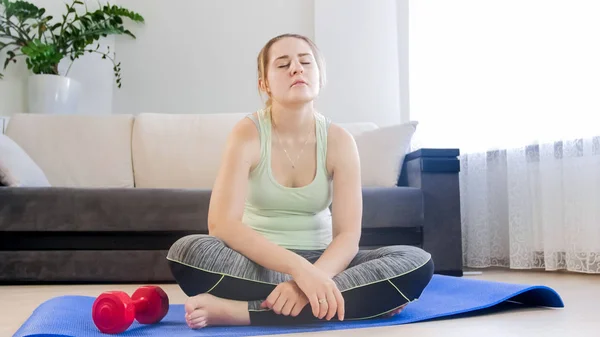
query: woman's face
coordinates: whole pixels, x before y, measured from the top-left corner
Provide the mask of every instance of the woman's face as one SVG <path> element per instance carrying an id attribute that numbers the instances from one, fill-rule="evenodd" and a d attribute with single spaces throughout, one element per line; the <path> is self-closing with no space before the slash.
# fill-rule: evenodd
<path id="1" fill-rule="evenodd" d="M 271 47 L 269 53 L 269 63 L 267 67 L 267 91 L 273 99 L 281 104 L 300 104 L 309 102 L 316 98 L 320 90 L 319 75 L 319 70 L 314 56 L 309 44 L 301 39 L 291 37 L 287 37 L 275 42 Z"/>

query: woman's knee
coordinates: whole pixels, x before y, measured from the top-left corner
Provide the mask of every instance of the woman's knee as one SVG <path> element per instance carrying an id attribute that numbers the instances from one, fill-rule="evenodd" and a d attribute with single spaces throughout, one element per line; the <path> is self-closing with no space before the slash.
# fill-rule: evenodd
<path id="1" fill-rule="evenodd" d="M 406 264 L 410 264 L 413 268 L 417 268 L 423 266 L 432 261 L 431 254 L 421 248 L 415 246 L 405 245 L 396 245 L 392 246 L 389 246 L 378 248 L 378 252 L 381 257 L 391 257 L 393 261 L 402 261 Z"/>
<path id="2" fill-rule="evenodd" d="M 200 259 L 205 259 L 208 257 L 213 256 L 225 246 L 225 242 L 216 237 L 203 234 L 192 234 L 180 238 L 172 244 L 168 252 L 167 257 L 169 260 L 190 265 L 196 265 L 199 258 Z"/>
<path id="3" fill-rule="evenodd" d="M 196 234 L 182 237 L 173 243 L 170 248 L 168 253 L 167 258 L 172 275 L 181 288 L 188 296 L 192 296 L 206 292 L 214 287 L 220 280 L 222 275 L 211 270 L 211 266 L 215 266 L 220 251 L 224 244 L 221 240 L 215 237 L 207 235 Z"/>
<path id="4" fill-rule="evenodd" d="M 411 283 L 414 295 L 419 294 L 432 278 L 434 271 L 434 266 L 431 254 L 419 247 L 406 245 L 395 246 L 383 247 L 382 256 L 382 260 L 385 261 L 386 267 L 393 271 L 397 276 L 393 278 L 397 280 L 402 279 Z"/>

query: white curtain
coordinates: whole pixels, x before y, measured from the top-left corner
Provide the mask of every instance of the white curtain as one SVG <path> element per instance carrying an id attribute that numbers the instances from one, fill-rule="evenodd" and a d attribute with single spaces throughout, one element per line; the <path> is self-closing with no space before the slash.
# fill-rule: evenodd
<path id="1" fill-rule="evenodd" d="M 460 178 L 464 257 L 465 266 L 478 268 L 496 266 L 525 269 L 565 270 L 600 274 L 600 130 L 600 1 L 492 0 L 410 0 L 409 5 L 409 52 L 410 118 L 420 122 L 413 147 L 456 147 L 461 149 L 461 167 Z"/>

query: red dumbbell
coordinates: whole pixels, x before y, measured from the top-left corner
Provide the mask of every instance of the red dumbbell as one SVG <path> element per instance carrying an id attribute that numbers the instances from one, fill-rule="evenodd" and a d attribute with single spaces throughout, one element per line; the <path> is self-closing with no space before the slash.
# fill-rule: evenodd
<path id="1" fill-rule="evenodd" d="M 160 287 L 152 286 L 142 286 L 136 290 L 130 298 L 125 292 L 119 291 L 111 291 L 102 293 L 94 302 L 92 308 L 92 318 L 97 328 L 103 333 L 114 334 L 123 332 L 129 328 L 135 319 L 142 324 L 152 324 L 157 323 L 163 319 L 167 313 L 169 308 L 169 300 L 167 295 Z"/>

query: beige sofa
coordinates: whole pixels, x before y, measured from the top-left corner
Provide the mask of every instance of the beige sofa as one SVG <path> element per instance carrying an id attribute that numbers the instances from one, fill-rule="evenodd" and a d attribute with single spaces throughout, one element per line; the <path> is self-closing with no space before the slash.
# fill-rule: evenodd
<path id="1" fill-rule="evenodd" d="M 206 219 L 211 188 L 217 173 L 227 136 L 233 127 L 247 113 L 199 114 L 142 113 L 138 115 L 97 115 L 91 116 L 18 114 L 11 117 L 4 135 L 0 140 L 0 201 L 0 282 L 163 282 L 172 280 L 164 257 L 170 244 L 180 237 L 192 233 L 206 233 Z M 438 273 L 462 274 L 457 149 L 424 149 L 407 154 L 417 124 L 413 122 L 381 128 L 372 123 L 342 124 L 356 139 L 361 159 L 364 209 L 362 247 L 367 248 L 393 244 L 418 245 L 432 252 Z"/>

